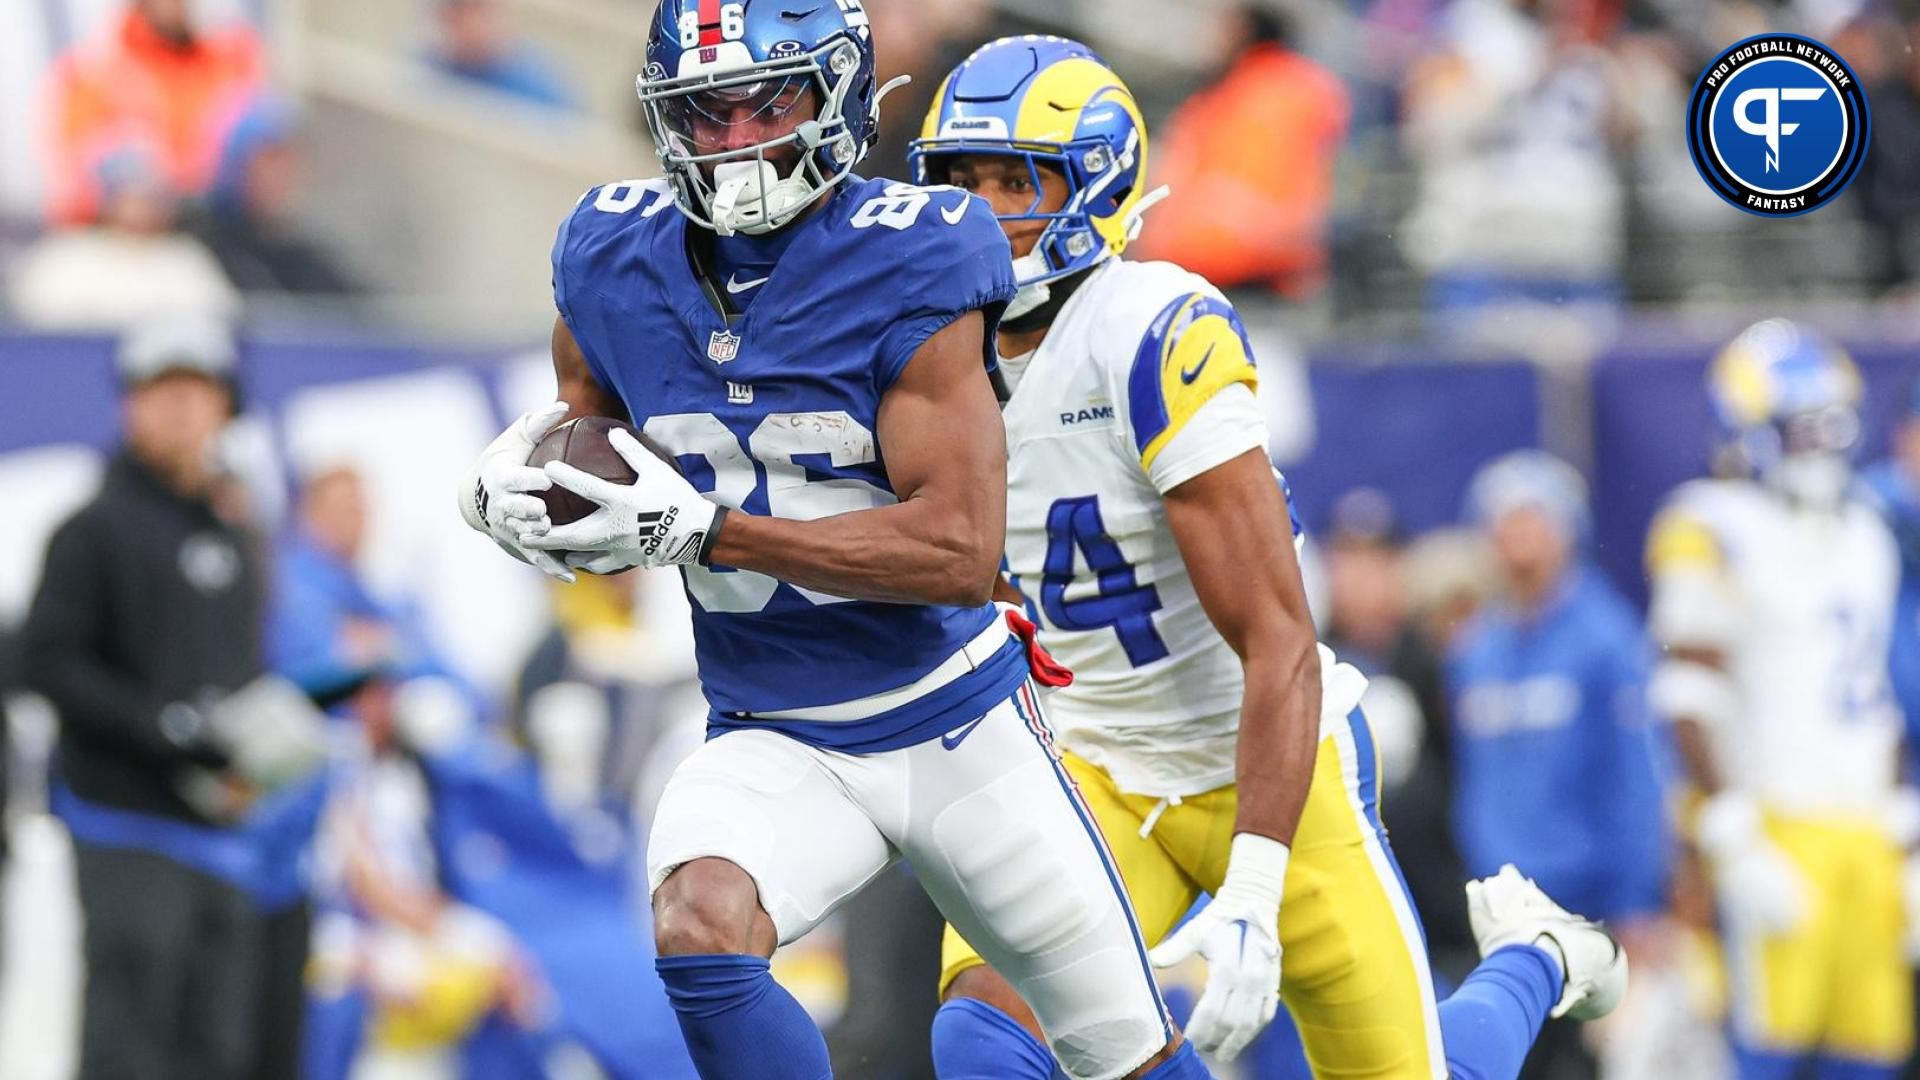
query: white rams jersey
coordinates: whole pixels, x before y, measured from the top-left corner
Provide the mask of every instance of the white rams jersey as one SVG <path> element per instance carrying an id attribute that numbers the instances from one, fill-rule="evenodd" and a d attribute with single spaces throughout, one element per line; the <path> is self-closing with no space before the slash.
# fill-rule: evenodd
<path id="1" fill-rule="evenodd" d="M 1062 308 L 1036 352 L 1002 364 L 1014 391 L 1003 412 L 1009 447 L 1008 575 L 1036 615 L 1047 649 L 1076 674 L 1073 683 L 1048 697 L 1048 712 L 1059 742 L 1110 773 L 1123 791 L 1153 796 L 1191 795 L 1232 783 L 1243 678 L 1239 659 L 1214 628 L 1202 607 L 1164 513 L 1161 494 L 1266 442 L 1266 427 L 1254 397 L 1255 373 L 1244 330 L 1227 300 L 1204 279 L 1170 264 L 1111 260 L 1094 270 Z M 1357 702 L 1366 680 L 1322 647 L 1323 719 L 1344 719 Z"/>
<path id="2" fill-rule="evenodd" d="M 1715 755 L 1727 786 L 1753 794 L 1768 808 L 1795 815 L 1876 814 L 1895 784 L 1902 717 L 1889 684 L 1887 662 L 1899 571 L 1896 543 L 1878 514 L 1855 500 L 1836 512 L 1803 511 L 1758 482 L 1704 479 L 1678 488 L 1654 525 L 1648 556 L 1654 586 L 1653 625 L 1662 646 L 1710 648 L 1722 654 L 1738 700 L 1728 730 L 1714 732 Z"/>

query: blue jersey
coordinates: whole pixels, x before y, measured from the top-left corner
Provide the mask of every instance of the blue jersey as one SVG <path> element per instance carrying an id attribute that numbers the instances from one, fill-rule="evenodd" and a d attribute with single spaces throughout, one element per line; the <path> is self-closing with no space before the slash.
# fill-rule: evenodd
<path id="1" fill-rule="evenodd" d="M 713 304 L 728 281 L 705 288 L 689 259 L 689 227 L 664 180 L 611 184 L 587 193 L 560 229 L 554 251 L 555 301 L 599 384 L 622 399 L 635 425 L 673 453 L 691 483 L 722 505 L 759 515 L 812 519 L 896 503 L 874 435 L 881 398 L 929 336 L 971 310 L 987 313 L 989 355 L 996 316 L 1015 291 L 1009 246 L 987 204 L 954 188 L 925 189 L 854 177 L 822 207 L 778 236 L 785 249 L 732 324 Z M 702 683 L 718 729 L 761 725 L 840 750 L 871 751 L 913 744 L 972 719 L 1013 689 L 1026 672 L 1021 652 L 1014 646 L 940 690 L 868 719 L 850 723 L 761 721 L 757 714 L 840 703 L 911 685 L 980 634 L 995 617 L 993 608 L 877 603 L 838 598 L 744 570 L 684 567 Z"/>
<path id="2" fill-rule="evenodd" d="M 1472 876 L 1492 875 L 1505 861 L 1521 866 L 1559 901 L 1592 917 L 1617 918 L 1658 909 L 1664 894 L 1667 838 L 1658 763 L 1661 754 L 1645 697 L 1650 653 L 1634 611 L 1591 567 L 1575 566 L 1538 611 L 1522 612 L 1502 602 L 1488 605 L 1465 626 L 1449 660 L 1456 784 L 1453 815 L 1460 848 Z"/>

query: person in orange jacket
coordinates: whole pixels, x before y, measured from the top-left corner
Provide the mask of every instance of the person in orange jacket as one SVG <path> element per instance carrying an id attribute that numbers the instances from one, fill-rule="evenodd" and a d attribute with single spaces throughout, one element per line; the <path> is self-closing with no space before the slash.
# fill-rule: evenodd
<path id="1" fill-rule="evenodd" d="M 1249 6 L 1238 12 L 1240 50 L 1219 80 L 1195 94 L 1167 120 L 1158 147 L 1159 172 L 1154 182 L 1168 184 L 1172 194 L 1155 210 L 1154 227 L 1141 238 L 1142 258 L 1173 261 L 1227 289 L 1259 287 L 1297 298 L 1315 294 L 1325 282 L 1335 159 L 1348 125 L 1349 101 L 1346 89 L 1330 70 L 1292 49 L 1287 24 L 1270 12 Z"/>
<path id="2" fill-rule="evenodd" d="M 99 35 L 74 47 L 55 61 L 48 88 L 50 150 L 49 221 L 59 226 L 94 220 L 101 202 L 96 166 L 103 155 L 133 139 L 156 147 L 162 171 L 173 189 L 191 197 L 205 192 L 214 180 L 227 127 L 262 84 L 263 52 L 257 34 L 247 26 L 208 28 L 196 24 L 189 0 L 133 0 L 125 12 Z"/>

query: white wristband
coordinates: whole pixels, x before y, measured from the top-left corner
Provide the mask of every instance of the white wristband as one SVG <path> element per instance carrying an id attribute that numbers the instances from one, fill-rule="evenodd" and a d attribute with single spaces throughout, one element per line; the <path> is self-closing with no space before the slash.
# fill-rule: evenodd
<path id="1" fill-rule="evenodd" d="M 1888 833 L 1895 845 L 1903 849 L 1913 847 L 1920 839 L 1920 789 L 1903 784 L 1890 796 L 1883 821 Z"/>
<path id="2" fill-rule="evenodd" d="M 1724 859 L 1747 849 L 1758 839 L 1763 838 L 1762 817 L 1758 807 L 1750 798 L 1736 792 L 1722 791 L 1705 801 L 1699 808 L 1695 824 L 1695 837 L 1699 848 L 1711 858 Z"/>
<path id="3" fill-rule="evenodd" d="M 1648 685 L 1648 701 L 1654 712 L 1665 720 L 1691 719 L 1712 728 L 1723 729 L 1730 725 L 1738 716 L 1739 696 L 1731 677 L 1718 668 L 1694 661 L 1669 659 L 1661 662 L 1655 668 Z"/>
<path id="4" fill-rule="evenodd" d="M 1284 893 L 1284 884 L 1290 851 L 1287 845 L 1266 836 L 1242 832 L 1232 838 L 1226 875 L 1221 889 L 1222 893 L 1231 893 L 1272 906 L 1277 911 Z"/>

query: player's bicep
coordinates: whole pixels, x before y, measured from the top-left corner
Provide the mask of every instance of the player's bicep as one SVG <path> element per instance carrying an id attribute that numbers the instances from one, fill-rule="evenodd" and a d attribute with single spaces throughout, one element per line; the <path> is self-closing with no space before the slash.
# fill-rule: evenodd
<path id="1" fill-rule="evenodd" d="M 876 434 L 891 486 L 902 501 L 920 499 L 935 502 L 959 541 L 990 558 L 989 573 L 997 564 L 1004 540 L 1006 444 L 997 401 L 982 362 L 985 320 L 978 311 L 966 313 L 927 338 L 880 400 Z"/>
<path id="2" fill-rule="evenodd" d="M 569 416 L 594 415 L 612 417 L 624 421 L 629 418 L 624 403 L 597 379 L 585 355 L 564 319 L 557 315 L 552 334 L 552 353 L 557 389 L 557 399 L 569 404 Z"/>
<path id="3" fill-rule="evenodd" d="M 1259 645 L 1282 648 L 1311 648 L 1314 632 L 1292 538 L 1289 511 L 1282 487 L 1262 449 L 1254 449 L 1190 478 L 1164 494 L 1167 519 L 1204 610 L 1225 639 L 1242 656 Z"/>

